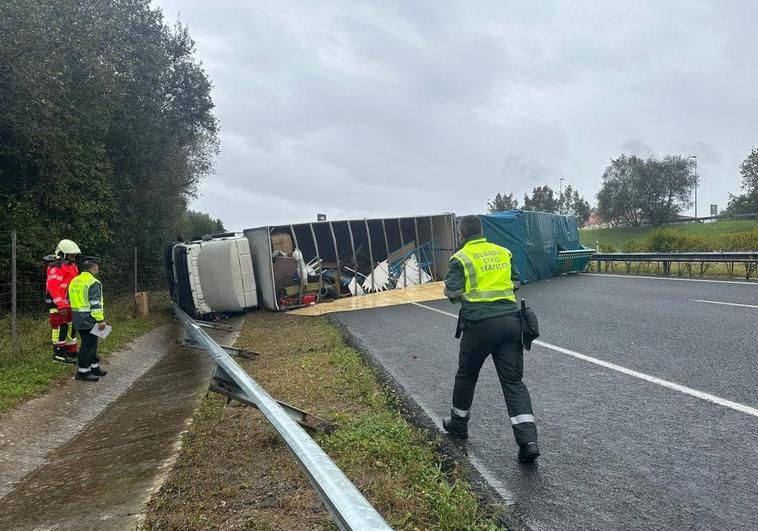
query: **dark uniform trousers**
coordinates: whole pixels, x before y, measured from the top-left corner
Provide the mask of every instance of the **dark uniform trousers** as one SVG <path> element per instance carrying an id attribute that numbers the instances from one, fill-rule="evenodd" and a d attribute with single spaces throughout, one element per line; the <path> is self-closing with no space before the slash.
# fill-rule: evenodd
<path id="1" fill-rule="evenodd" d="M 453 407 L 460 412 L 468 412 L 471 408 L 475 388 L 480 370 L 487 357 L 491 354 L 500 382 L 517 444 L 521 445 L 537 441 L 537 433 L 529 392 L 522 380 L 523 374 L 523 348 L 521 342 L 521 325 L 517 312 L 515 313 L 467 323 L 460 343 L 459 366 L 456 374 L 453 395 Z"/>
<path id="2" fill-rule="evenodd" d="M 90 333 L 90 330 L 79 330 L 81 338 L 81 343 L 78 356 L 78 367 L 84 369 L 90 368 L 91 364 L 99 364 L 99 358 L 97 357 L 98 337 Z"/>

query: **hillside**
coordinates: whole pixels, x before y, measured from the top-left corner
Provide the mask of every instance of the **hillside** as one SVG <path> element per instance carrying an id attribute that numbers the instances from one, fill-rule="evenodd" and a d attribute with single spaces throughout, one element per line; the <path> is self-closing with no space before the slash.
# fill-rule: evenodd
<path id="1" fill-rule="evenodd" d="M 632 240 L 643 240 L 655 229 L 649 227 L 627 227 L 599 229 L 580 230 L 580 237 L 583 245 L 594 248 L 598 241 L 601 251 L 609 252 L 620 251 Z M 668 229 L 684 236 L 706 239 L 710 241 L 717 241 L 722 237 L 734 234 L 758 230 L 758 220 L 741 220 L 739 221 L 720 221 L 708 223 L 684 223 L 672 224 L 661 227 Z"/>

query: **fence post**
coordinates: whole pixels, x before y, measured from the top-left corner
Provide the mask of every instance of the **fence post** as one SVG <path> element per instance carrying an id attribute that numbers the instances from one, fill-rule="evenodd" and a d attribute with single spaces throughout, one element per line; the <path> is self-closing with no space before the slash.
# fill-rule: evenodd
<path id="1" fill-rule="evenodd" d="M 11 350 L 15 355 L 18 351 L 18 339 L 17 316 L 17 235 L 15 230 L 11 230 L 11 326 L 12 346 Z"/>
<path id="2" fill-rule="evenodd" d="M 138 248 L 136 245 L 134 248 L 134 293 L 136 294 L 138 291 L 138 265 L 137 261 L 138 257 Z"/>

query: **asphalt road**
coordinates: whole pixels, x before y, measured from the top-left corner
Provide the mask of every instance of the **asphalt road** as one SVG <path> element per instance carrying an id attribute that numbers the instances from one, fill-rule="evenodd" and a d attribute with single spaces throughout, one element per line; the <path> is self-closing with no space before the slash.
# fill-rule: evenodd
<path id="1" fill-rule="evenodd" d="M 532 529 L 758 529 L 758 306 L 758 284 L 580 275 L 527 285 L 519 293 L 538 312 L 543 342 L 562 350 L 537 345 L 525 358 L 525 378 L 532 395 L 543 455 L 533 468 L 519 464 L 500 388 L 490 359 L 483 368 L 474 400 L 467 451 L 474 465 L 512 505 L 514 515 Z M 345 313 L 336 316 L 435 421 L 448 414 L 457 355 L 454 332 L 456 307 L 443 300 L 427 303 Z"/>

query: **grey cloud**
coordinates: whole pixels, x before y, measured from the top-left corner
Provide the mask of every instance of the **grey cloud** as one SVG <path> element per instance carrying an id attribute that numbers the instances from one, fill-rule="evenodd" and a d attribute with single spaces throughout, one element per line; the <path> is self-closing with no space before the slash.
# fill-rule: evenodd
<path id="1" fill-rule="evenodd" d="M 753 25 L 758 9 L 753 2 L 607 2 L 589 1 L 440 3 L 429 1 L 407 2 L 206 2 L 198 0 L 154 0 L 172 21 L 179 11 L 197 42 L 199 54 L 214 83 L 214 96 L 222 128 L 222 148 L 217 174 L 203 186 L 203 196 L 193 205 L 225 220 L 232 229 L 266 223 L 312 219 L 318 210 L 337 215 L 366 216 L 481 210 L 496 192 L 522 194 L 543 183 L 556 188 L 561 177 L 592 199 L 608 161 L 622 152 L 698 154 L 702 172 L 702 211 L 708 202 L 726 203 L 727 193 L 739 189 L 737 166 L 756 140 L 754 94 L 758 72 L 752 60 L 758 50 Z"/>

